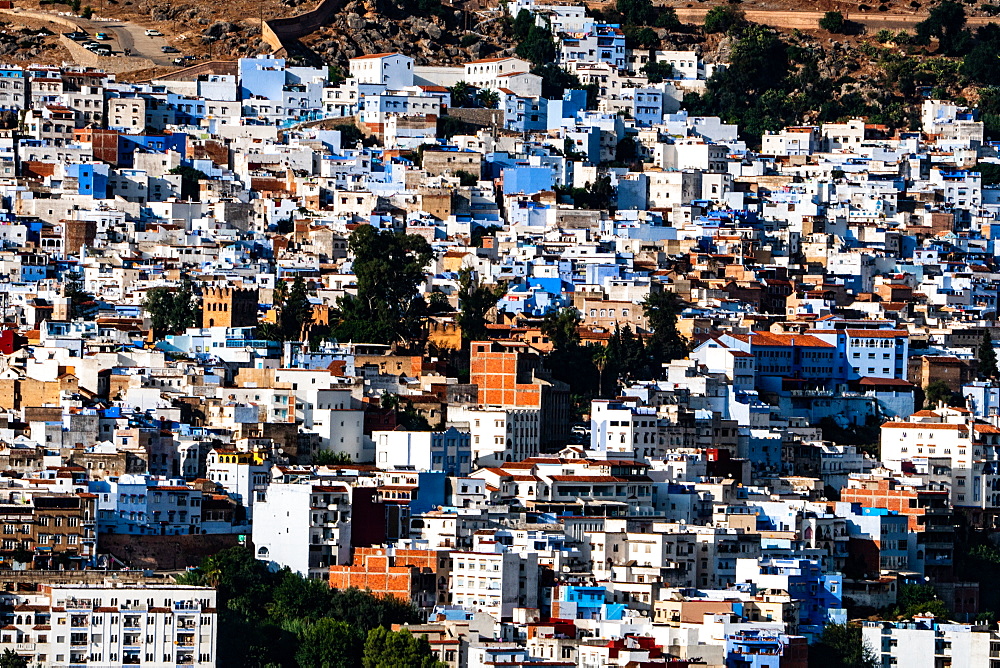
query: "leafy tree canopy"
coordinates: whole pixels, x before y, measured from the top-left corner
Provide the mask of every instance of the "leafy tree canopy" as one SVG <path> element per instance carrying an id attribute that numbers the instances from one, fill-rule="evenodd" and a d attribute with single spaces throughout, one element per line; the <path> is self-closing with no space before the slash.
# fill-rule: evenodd
<path id="1" fill-rule="evenodd" d="M 722 33 L 729 32 L 731 29 L 743 27 L 747 22 L 743 11 L 731 5 L 720 5 L 714 7 L 707 12 L 704 21 L 704 31 L 708 33 Z"/>
<path id="2" fill-rule="evenodd" d="M 338 590 L 330 588 L 325 582 L 306 578 L 287 569 L 273 572 L 246 547 L 239 546 L 224 550 L 205 559 L 200 567 L 176 577 L 179 584 L 216 586 L 220 619 L 218 659 L 220 668 L 233 668 L 275 666 L 361 666 L 364 640 L 371 629 L 420 621 L 418 611 L 408 602 L 355 589 Z"/>
<path id="3" fill-rule="evenodd" d="M 979 366 L 978 370 L 980 378 L 987 379 L 997 378 L 998 374 L 997 361 L 997 356 L 989 330 L 984 331 L 983 338 L 979 348 L 978 355 Z"/>
<path id="4" fill-rule="evenodd" d="M 817 668 L 876 668 L 881 665 L 873 649 L 864 643 L 860 626 L 828 624 L 825 628 L 819 642 L 813 644 L 809 649 L 809 666 Z"/>
<path id="5" fill-rule="evenodd" d="M 483 284 L 470 268 L 463 268 L 459 273 L 459 310 L 458 323 L 461 329 L 463 345 L 467 345 L 471 341 L 487 339 L 487 315 L 496 305 L 506 292 L 506 283 L 490 287 Z"/>
<path id="6" fill-rule="evenodd" d="M 843 33 L 846 27 L 846 22 L 842 12 L 836 11 L 827 11 L 819 21 L 819 27 L 832 33 L 838 34 Z"/>
<path id="7" fill-rule="evenodd" d="M 386 344 L 416 338 L 427 305 L 419 290 L 425 279 L 425 268 L 433 258 L 433 252 L 427 241 L 419 235 L 408 235 L 387 230 L 381 231 L 369 225 L 360 225 L 349 237 L 349 248 L 353 257 L 353 270 L 357 280 L 357 296 L 343 296 L 338 302 L 340 321 L 333 333 L 339 340 Z"/>
<path id="8" fill-rule="evenodd" d="M 160 338 L 166 334 L 176 334 L 196 325 L 200 320 L 200 303 L 193 291 L 193 284 L 191 280 L 185 277 L 178 289 L 162 287 L 150 289 L 147 293 L 143 305 L 150 316 L 154 338 Z"/>

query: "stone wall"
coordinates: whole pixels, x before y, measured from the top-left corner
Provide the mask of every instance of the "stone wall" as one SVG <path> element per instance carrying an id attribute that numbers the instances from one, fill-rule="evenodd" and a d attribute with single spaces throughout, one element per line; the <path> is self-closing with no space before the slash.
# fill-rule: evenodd
<path id="1" fill-rule="evenodd" d="M 60 40 L 70 53 L 75 64 L 97 68 L 109 72 L 117 74 L 156 67 L 155 63 L 150 59 L 142 57 L 117 55 L 109 56 L 101 56 L 90 51 L 74 41 L 60 34 Z"/>
<path id="2" fill-rule="evenodd" d="M 238 534 L 202 534 L 163 536 L 151 535 L 102 534 L 99 541 L 100 552 L 109 553 L 133 569 L 178 570 L 199 565 L 204 557 L 238 544 Z M 248 525 L 247 534 L 251 531 Z"/>
<path id="3" fill-rule="evenodd" d="M 471 108 L 448 108 L 445 115 L 456 118 L 467 123 L 485 128 L 490 127 L 503 128 L 504 114 L 503 110 L 495 109 Z"/>
<path id="4" fill-rule="evenodd" d="M 265 21 L 262 27 L 262 39 L 278 53 L 284 49 L 286 42 L 298 39 L 314 32 L 329 22 L 334 15 L 344 4 L 346 0 L 321 0 L 318 5 L 311 10 L 298 15 Z"/>

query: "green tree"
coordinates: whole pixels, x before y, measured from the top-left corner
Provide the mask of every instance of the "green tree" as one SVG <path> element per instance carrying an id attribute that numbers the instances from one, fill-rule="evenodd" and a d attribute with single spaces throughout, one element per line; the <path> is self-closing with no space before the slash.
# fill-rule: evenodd
<path id="1" fill-rule="evenodd" d="M 11 649 L 7 648 L 0 657 L 0 668 L 28 668 L 29 664 L 28 659 L 19 655 Z"/>
<path id="2" fill-rule="evenodd" d="M 473 87 L 464 81 L 458 81 L 448 89 L 451 97 L 451 105 L 456 108 L 469 107 L 474 98 Z M 526 10 L 521 11 L 526 13 Z"/>
<path id="3" fill-rule="evenodd" d="M 342 148 L 353 148 L 364 139 L 364 135 L 360 128 L 353 124 L 349 123 L 342 123 L 334 126 L 334 130 L 340 132 L 340 142 Z"/>
<path id="4" fill-rule="evenodd" d="M 1000 185 L 1000 163 L 979 162 L 975 167 L 975 171 L 979 172 L 981 175 L 983 185 Z"/>
<path id="5" fill-rule="evenodd" d="M 781 129 L 795 114 L 787 93 L 800 86 L 800 82 L 786 81 L 790 66 L 787 47 L 772 30 L 753 24 L 745 29 L 734 46 L 729 67 L 713 75 L 707 83 L 705 96 L 685 95 L 684 105 L 691 113 L 720 115 L 728 122 L 739 124 L 742 136 L 749 141 L 758 141 L 764 131 Z"/>
<path id="6" fill-rule="evenodd" d="M 598 372 L 598 384 L 597 397 L 601 398 L 605 397 L 604 388 L 604 373 L 609 363 L 609 355 L 608 346 L 598 346 L 593 349 L 591 359 Z"/>
<path id="7" fill-rule="evenodd" d="M 181 176 L 181 198 L 190 201 L 200 201 L 200 188 L 199 181 L 209 179 L 208 175 L 201 171 L 188 165 L 181 165 L 172 169 L 167 173 Z"/>
<path id="8" fill-rule="evenodd" d="M 926 43 L 931 37 L 938 38 L 940 50 L 947 55 L 956 55 L 968 44 L 970 36 L 965 28 L 966 22 L 966 15 L 963 7 L 960 3 L 953 0 L 945 0 L 930 10 L 928 18 L 916 25 L 916 37 L 919 42 Z"/>
<path id="9" fill-rule="evenodd" d="M 649 62 L 640 68 L 640 72 L 646 74 L 649 83 L 659 83 L 663 81 L 674 77 L 674 68 L 670 63 L 663 61 Z"/>
<path id="10" fill-rule="evenodd" d="M 194 285 L 192 280 L 185 276 L 177 290 L 173 295 L 173 301 L 171 311 L 171 325 L 174 331 L 181 332 L 196 325 L 201 319 L 201 310 L 200 301 L 194 292 Z"/>
<path id="11" fill-rule="evenodd" d="M 633 137 L 624 137 L 616 146 L 615 157 L 615 161 L 619 163 L 627 164 L 636 160 L 638 156 L 638 151 L 636 142 Z"/>
<path id="12" fill-rule="evenodd" d="M 649 294 L 644 301 L 642 307 L 652 334 L 646 342 L 652 365 L 657 368 L 660 364 L 685 357 L 688 352 L 688 342 L 677 332 L 677 320 L 684 307 L 676 293 L 660 290 Z"/>
<path id="13" fill-rule="evenodd" d="M 746 19 L 743 11 L 731 5 L 718 5 L 709 10 L 706 14 L 704 21 L 704 31 L 708 33 L 723 33 L 728 32 L 733 28 L 738 28 L 746 25 Z"/>
<path id="14" fill-rule="evenodd" d="M 819 21 L 819 27 L 832 33 L 836 34 L 840 34 L 844 32 L 846 27 L 846 21 L 841 11 L 827 11 Z"/>
<path id="15" fill-rule="evenodd" d="M 993 343 L 989 329 L 985 329 L 978 353 L 979 369 L 978 368 L 980 379 L 990 379 L 998 377 L 997 356 Z"/>
<path id="16" fill-rule="evenodd" d="M 312 459 L 312 463 L 318 466 L 331 466 L 354 463 L 349 453 L 330 450 L 321 450 L 313 455 Z"/>
<path id="17" fill-rule="evenodd" d="M 353 259 L 353 270 L 357 280 L 357 296 L 343 296 L 338 302 L 340 321 L 334 332 L 339 340 L 375 343 L 393 343 L 415 337 L 427 304 L 418 291 L 425 279 L 425 269 L 433 258 L 432 249 L 424 237 L 379 230 L 369 225 L 360 225 L 349 237 L 349 246 Z"/>
<path id="18" fill-rule="evenodd" d="M 527 35 L 517 46 L 515 50 L 516 55 L 538 66 L 555 61 L 556 46 L 549 28 L 546 26 L 532 25 Z"/>
<path id="19" fill-rule="evenodd" d="M 154 288 L 147 291 L 143 304 L 144 309 L 149 313 L 154 338 L 159 339 L 166 334 L 172 332 L 173 292 L 171 288 Z"/>
<path id="20" fill-rule="evenodd" d="M 303 668 L 353 668 L 358 665 L 363 649 L 363 638 L 358 629 L 342 621 L 338 621 L 328 618 L 322 618 L 305 628 L 299 635 L 299 648 L 295 655 L 296 663 Z"/>
<path id="21" fill-rule="evenodd" d="M 583 88 L 579 78 L 553 62 L 548 62 L 532 69 L 531 73 L 538 75 L 542 78 L 542 97 L 549 99 L 561 99 L 565 91 L 569 89 L 579 89 Z"/>
<path id="22" fill-rule="evenodd" d="M 949 619 L 950 612 L 944 602 L 937 598 L 937 594 L 932 585 L 926 584 L 907 584 L 900 587 L 897 596 L 897 603 L 894 612 L 894 616 L 910 619 L 914 616 L 929 612 L 935 616 L 944 619 Z"/>
<path id="23" fill-rule="evenodd" d="M 616 0 L 615 9 L 621 16 L 621 22 L 628 26 L 641 26 L 652 25 L 656 19 L 657 9 L 653 5 L 651 0 Z"/>
<path id="24" fill-rule="evenodd" d="M 606 361 L 606 370 L 602 375 L 605 381 L 612 381 L 615 385 L 611 388 L 601 386 L 601 396 L 607 396 L 609 388 L 613 391 L 620 381 L 627 381 L 639 378 L 648 378 L 652 375 L 646 349 L 641 339 L 633 334 L 630 325 L 624 327 L 616 327 L 607 344 L 605 357 Z"/>
<path id="25" fill-rule="evenodd" d="M 479 105 L 488 109 L 495 109 L 499 106 L 500 96 L 497 91 L 490 89 L 480 89 L 476 95 L 476 99 Z"/>
<path id="26" fill-rule="evenodd" d="M 584 188 L 562 187 L 556 187 L 557 194 L 562 198 L 568 198 L 576 208 L 591 210 L 613 210 L 615 205 L 615 191 L 609 176 L 605 174 L 598 177 L 593 184 L 587 183 Z M 572 156 L 580 160 L 586 160 L 585 155 L 567 151 L 568 157 Z"/>
<path id="27" fill-rule="evenodd" d="M 935 380 L 927 385 L 924 389 L 924 409 L 936 409 L 941 404 L 948 406 L 958 405 L 962 402 L 962 398 L 961 394 L 953 391 L 944 380 Z"/>
<path id="28" fill-rule="evenodd" d="M 288 285 L 285 280 L 278 278 L 275 283 L 272 295 L 272 306 L 278 306 L 284 304 L 288 297 Z"/>
<path id="29" fill-rule="evenodd" d="M 70 319 L 77 319 L 92 320 L 97 316 L 98 306 L 92 294 L 85 290 L 83 276 L 77 272 L 66 274 L 63 296 L 69 300 L 68 313 Z"/>
<path id="30" fill-rule="evenodd" d="M 87 5 L 89 6 L 84 6 L 80 14 L 82 19 L 89 20 L 93 17 L 94 11 L 91 6 Z"/>
<path id="31" fill-rule="evenodd" d="M 278 322 L 278 328 L 283 341 L 295 341 L 302 340 L 306 327 L 312 323 L 312 305 L 309 299 L 307 286 L 302 276 L 296 276 L 287 299 L 280 307 Z"/>
<path id="32" fill-rule="evenodd" d="M 658 28 L 665 29 L 672 32 L 682 29 L 682 24 L 674 8 L 661 6 L 656 8 L 656 15 L 652 24 Z"/>
<path id="33" fill-rule="evenodd" d="M 808 665 L 812 668 L 877 668 L 880 664 L 874 650 L 864 642 L 860 626 L 854 625 L 845 625 L 829 624 L 824 627 L 823 633 L 819 641 L 810 646 Z"/>
<path id="34" fill-rule="evenodd" d="M 219 613 L 219 668 L 233 668 L 295 665 L 289 662 L 294 657 L 300 665 L 323 665 L 337 650 L 347 655 L 347 663 L 332 663 L 328 665 L 360 665 L 362 640 L 370 629 L 398 624 L 418 623 L 418 611 L 408 602 L 355 589 L 336 590 L 317 580 L 311 580 L 286 569 L 274 573 L 246 547 L 239 546 L 224 550 L 204 559 L 200 567 L 177 577 L 177 583 L 216 587 Z M 358 634 L 354 644 L 338 632 L 343 628 L 322 620 L 341 622 Z M 318 629 L 308 630 L 319 623 Z"/>
<path id="35" fill-rule="evenodd" d="M 648 27 L 642 27 L 640 28 L 627 28 L 625 32 L 626 40 L 631 48 L 641 48 L 650 49 L 659 45 L 660 41 L 655 31 Z"/>
<path id="36" fill-rule="evenodd" d="M 457 321 L 461 330 L 463 345 L 467 346 L 470 341 L 484 340 L 489 336 L 486 328 L 487 320 L 487 315 L 496 305 L 506 292 L 506 284 L 502 283 L 492 287 L 485 286 L 470 268 L 463 268 L 459 273 L 459 313 Z"/>
<path id="37" fill-rule="evenodd" d="M 81 11 L 81 0 L 71 0 L 71 9 L 73 13 L 78 15 Z"/>
<path id="38" fill-rule="evenodd" d="M 574 307 L 548 311 L 543 318 L 541 329 L 552 344 L 555 350 L 567 350 L 580 345 L 581 341 L 578 328 L 583 320 L 579 312 Z"/>
<path id="39" fill-rule="evenodd" d="M 425 634 L 417 639 L 405 628 L 395 632 L 380 627 L 369 631 L 364 647 L 362 662 L 363 668 L 445 668 L 447 664 L 439 663 L 435 657 Z"/>
<path id="40" fill-rule="evenodd" d="M 975 45 L 964 57 L 960 70 L 962 75 L 981 85 L 993 86 L 1000 85 L 1000 41 L 1000 27 L 992 23 L 980 28 L 976 34 Z"/>
<path id="41" fill-rule="evenodd" d="M 526 9 L 521 9 L 518 13 L 513 23 L 513 31 L 515 39 L 523 41 L 528 37 L 532 27 L 535 26 L 536 20 L 533 13 Z"/>

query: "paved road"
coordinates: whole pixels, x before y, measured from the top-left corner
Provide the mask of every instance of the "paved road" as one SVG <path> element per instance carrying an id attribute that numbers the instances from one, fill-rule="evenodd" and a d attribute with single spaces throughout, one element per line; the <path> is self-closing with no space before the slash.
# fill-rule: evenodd
<path id="1" fill-rule="evenodd" d="M 118 46 L 117 51 L 123 51 L 129 48 L 131 55 L 148 58 L 158 65 L 171 65 L 172 61 L 178 54 L 164 54 L 160 48 L 168 44 L 163 37 L 151 37 L 144 35 L 145 27 L 127 21 L 109 21 L 72 19 L 89 32 L 106 32 L 114 34 Z"/>
<path id="2" fill-rule="evenodd" d="M 113 39 L 103 42 L 110 46 L 115 53 L 123 53 L 125 49 L 131 50 L 131 56 L 147 58 L 158 65 L 171 65 L 173 60 L 178 54 L 163 54 L 161 47 L 168 44 L 163 37 L 147 37 L 144 33 L 145 27 L 127 21 L 83 19 L 79 17 L 62 13 L 16 9 L 6 10 L 7 13 L 18 14 L 39 20 L 51 21 L 57 25 L 56 30 L 61 33 L 69 31 L 69 27 L 64 23 L 69 22 L 93 35 L 99 32 L 108 33 Z"/>

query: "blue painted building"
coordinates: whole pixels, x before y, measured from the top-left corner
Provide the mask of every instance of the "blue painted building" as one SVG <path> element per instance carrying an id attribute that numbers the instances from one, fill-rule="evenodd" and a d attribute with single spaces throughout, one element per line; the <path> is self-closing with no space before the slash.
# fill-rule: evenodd
<path id="1" fill-rule="evenodd" d="M 502 173 L 503 179 L 503 191 L 505 195 L 518 193 L 528 195 L 540 192 L 552 190 L 554 186 L 551 168 L 546 167 L 517 166 L 503 169 Z"/>

